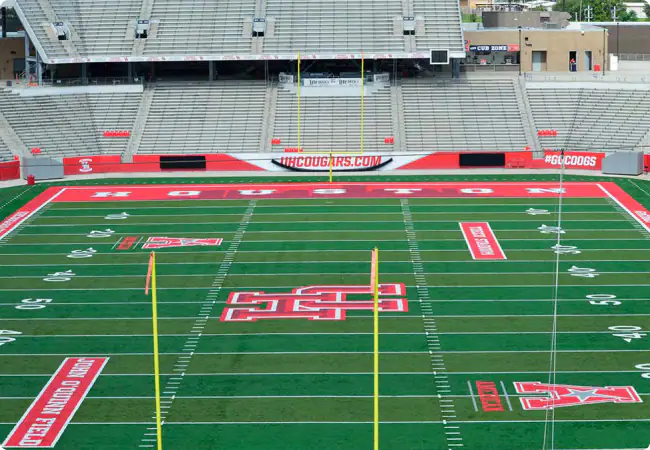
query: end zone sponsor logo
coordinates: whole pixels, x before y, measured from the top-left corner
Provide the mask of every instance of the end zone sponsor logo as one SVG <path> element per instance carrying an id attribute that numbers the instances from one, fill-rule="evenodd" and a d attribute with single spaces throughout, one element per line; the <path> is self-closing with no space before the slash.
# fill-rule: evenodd
<path id="1" fill-rule="evenodd" d="M 390 163 L 394 159 L 389 157 L 366 155 L 351 156 L 335 155 L 331 157 L 328 155 L 316 155 L 312 156 L 308 155 L 301 155 L 299 156 L 284 156 L 277 159 L 273 159 L 272 163 L 284 168 L 295 171 L 330 171 L 330 165 L 333 171 L 368 171 L 378 169 Z"/>
<path id="2" fill-rule="evenodd" d="M 23 219 L 30 215 L 32 211 L 18 211 L 4 220 L 4 221 L 0 222 L 0 238 L 7 234 L 15 228 L 19 223 Z"/>
<path id="3" fill-rule="evenodd" d="M 503 260 L 507 259 L 505 254 L 498 243 L 497 239 L 488 222 L 460 222 L 459 224 L 464 237 L 473 259 L 478 260 Z"/>
<path id="4" fill-rule="evenodd" d="M 643 403 L 640 397 L 633 386 L 610 386 L 602 387 L 548 384 L 540 382 L 515 382 L 514 386 L 518 394 L 538 394 L 538 396 L 520 396 L 521 405 L 524 410 L 550 410 L 555 408 L 604 403 Z"/>
<path id="5" fill-rule="evenodd" d="M 122 250 L 122 251 L 131 249 L 135 246 L 140 236 L 127 236 L 122 239 L 119 243 L 117 247 L 117 250 Z"/>
<path id="6" fill-rule="evenodd" d="M 109 359 L 110 358 L 66 358 L 62 364 L 43 389 L 11 432 L 3 444 L 7 448 L 50 448 L 54 447 Z"/>
<path id="7" fill-rule="evenodd" d="M 220 246 L 223 240 L 222 238 L 207 238 L 203 239 L 195 238 L 160 237 L 149 237 L 142 247 L 144 249 L 150 249 L 171 248 L 180 247 L 203 246 Z"/>
<path id="8" fill-rule="evenodd" d="M 484 412 L 502 412 L 504 409 L 496 383 L 487 381 L 476 381 L 475 384 L 482 408 Z"/>

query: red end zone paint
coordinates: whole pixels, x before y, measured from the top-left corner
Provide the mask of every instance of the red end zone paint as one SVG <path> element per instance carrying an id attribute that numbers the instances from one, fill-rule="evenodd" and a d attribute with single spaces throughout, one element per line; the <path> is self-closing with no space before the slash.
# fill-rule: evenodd
<path id="1" fill-rule="evenodd" d="M 61 193 L 65 191 L 65 188 L 58 187 L 54 188 L 49 188 L 2 221 L 0 221 L 0 241 L 21 224 L 44 206 L 58 197 Z"/>
<path id="2" fill-rule="evenodd" d="M 469 198 L 491 197 L 512 198 L 531 197 L 558 198 L 559 188 L 557 183 L 541 182 L 534 182 L 428 183 L 397 183 L 301 183 L 192 185 L 97 186 L 79 187 L 69 187 L 55 200 L 67 202 L 137 201 L 178 200 L 212 200 L 260 198 L 264 199 L 333 198 Z M 600 198 L 606 196 L 596 183 L 573 182 L 564 184 L 565 197 Z"/>
<path id="3" fill-rule="evenodd" d="M 474 260 L 503 260 L 507 259 L 499 244 L 497 239 L 488 222 L 460 222 L 459 224 L 464 237 Z"/>
<path id="4" fill-rule="evenodd" d="M 55 446 L 58 440 L 102 370 L 109 358 L 66 358 L 62 364 L 14 428 L 3 444 L 5 448 L 51 448 Z"/>
<path id="5" fill-rule="evenodd" d="M 600 183 L 599 186 L 608 197 L 612 199 L 637 221 L 640 225 L 644 227 L 646 231 L 650 232 L 650 212 L 643 206 L 628 194 L 624 190 L 614 183 Z"/>

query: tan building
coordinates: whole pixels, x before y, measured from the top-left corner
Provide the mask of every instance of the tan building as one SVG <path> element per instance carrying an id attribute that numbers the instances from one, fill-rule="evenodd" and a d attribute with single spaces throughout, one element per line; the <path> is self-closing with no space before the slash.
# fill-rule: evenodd
<path id="1" fill-rule="evenodd" d="M 14 73 L 15 65 L 14 60 L 20 60 L 17 64 L 20 68 L 24 69 L 25 45 L 24 38 L 11 38 L 1 39 L 0 37 L 0 80 L 10 80 L 14 78 Z"/>
<path id="2" fill-rule="evenodd" d="M 490 67 L 476 67 L 479 66 L 491 66 L 495 70 L 518 70 L 521 63 L 521 72 L 541 72 L 602 71 L 608 68 L 603 66 L 607 53 L 607 30 L 597 27 L 583 25 L 583 28 L 547 29 L 535 29 L 497 28 L 481 29 L 466 27 L 464 32 L 468 57 L 464 60 L 465 70 L 490 70 Z"/>

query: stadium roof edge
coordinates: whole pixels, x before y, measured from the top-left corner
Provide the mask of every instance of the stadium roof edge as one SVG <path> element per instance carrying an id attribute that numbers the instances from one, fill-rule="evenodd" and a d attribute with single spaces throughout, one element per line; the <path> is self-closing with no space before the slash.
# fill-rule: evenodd
<path id="1" fill-rule="evenodd" d="M 135 62 L 148 62 L 211 61 L 270 61 L 295 60 L 299 57 L 297 53 L 289 53 L 285 54 L 278 54 L 218 55 L 182 55 L 160 56 L 108 56 L 65 58 L 50 58 L 48 63 L 55 64 L 93 63 L 100 62 L 104 63 Z M 369 59 L 430 59 L 429 51 L 420 52 L 366 53 L 300 53 L 301 60 L 351 60 L 364 58 Z M 450 58 L 465 58 L 465 51 L 449 51 Z"/>

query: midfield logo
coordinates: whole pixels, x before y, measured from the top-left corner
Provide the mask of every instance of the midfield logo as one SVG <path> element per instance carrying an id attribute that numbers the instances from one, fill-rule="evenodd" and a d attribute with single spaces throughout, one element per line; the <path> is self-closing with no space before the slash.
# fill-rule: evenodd
<path id="1" fill-rule="evenodd" d="M 309 286 L 293 289 L 291 293 L 237 292 L 232 292 L 227 301 L 227 306 L 222 313 L 221 321 L 226 322 L 246 321 L 253 322 L 262 319 L 297 319 L 320 320 L 345 320 L 347 310 L 361 310 L 372 311 L 374 306 L 373 300 L 349 301 L 346 296 L 353 294 L 361 294 L 372 295 L 372 288 L 367 285 L 350 286 L 340 285 L 325 285 L 323 286 Z M 406 292 L 404 284 L 379 284 L 379 311 L 384 312 L 408 312 L 408 300 L 402 297 Z"/>
<path id="2" fill-rule="evenodd" d="M 514 385 L 517 393 L 524 394 L 547 394 L 547 396 L 539 397 L 521 397 L 520 400 L 524 410 L 548 410 L 559 407 L 576 406 L 588 404 L 607 403 L 642 403 L 643 401 L 632 386 L 619 386 L 595 387 L 568 385 L 559 385 L 547 384 L 539 382 L 515 382 Z"/>
<path id="3" fill-rule="evenodd" d="M 142 247 L 144 249 L 149 249 L 172 248 L 179 247 L 202 246 L 219 246 L 222 242 L 222 238 L 210 238 L 206 239 L 188 238 L 164 237 L 149 237 L 146 242 Z"/>

